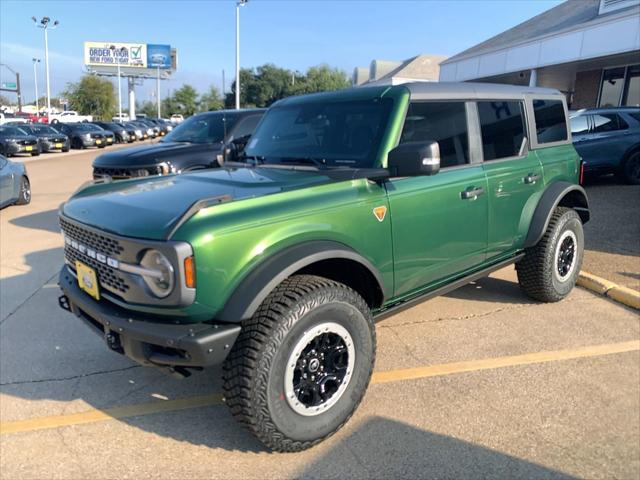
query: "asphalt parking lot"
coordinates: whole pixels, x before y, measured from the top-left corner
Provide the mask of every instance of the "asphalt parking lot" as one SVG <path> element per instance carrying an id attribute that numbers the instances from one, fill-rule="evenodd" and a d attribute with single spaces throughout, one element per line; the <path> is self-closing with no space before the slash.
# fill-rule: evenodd
<path id="1" fill-rule="evenodd" d="M 33 193 L 32 204 L 0 211 L 0 477 L 5 478 L 284 478 L 607 478 L 636 479 L 640 477 L 640 324 L 638 312 L 577 287 L 562 304 L 537 304 L 520 294 L 512 266 L 478 282 L 387 319 L 377 325 L 378 353 L 373 382 L 359 410 L 343 430 L 316 448 L 297 454 L 271 454 L 231 419 L 221 396 L 220 371 L 216 367 L 181 381 L 138 366 L 106 349 L 99 338 L 58 306 L 57 273 L 62 261 L 62 243 L 56 220 L 57 206 L 90 177 L 95 150 L 65 155 L 43 156 L 28 161 Z M 637 211 L 640 187 L 620 186 L 611 178 L 594 181 L 588 186 L 594 221 L 586 226 L 586 270 L 636 289 L 640 281 L 640 220 Z"/>

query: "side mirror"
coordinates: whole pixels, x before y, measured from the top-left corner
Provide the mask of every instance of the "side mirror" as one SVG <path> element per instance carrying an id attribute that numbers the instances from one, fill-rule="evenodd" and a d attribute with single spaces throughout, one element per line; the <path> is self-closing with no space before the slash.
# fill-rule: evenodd
<path id="1" fill-rule="evenodd" d="M 434 175 L 438 173 L 440 168 L 440 151 L 438 142 L 432 141 L 421 141 L 419 142 L 412 142 L 402 143 L 389 152 L 388 157 L 388 168 L 392 177 L 418 176 L 425 175 Z"/>
<path id="2" fill-rule="evenodd" d="M 238 150 L 236 144 L 233 142 L 230 142 L 223 144 L 222 151 L 222 163 L 231 162 L 237 161 L 238 155 Z"/>

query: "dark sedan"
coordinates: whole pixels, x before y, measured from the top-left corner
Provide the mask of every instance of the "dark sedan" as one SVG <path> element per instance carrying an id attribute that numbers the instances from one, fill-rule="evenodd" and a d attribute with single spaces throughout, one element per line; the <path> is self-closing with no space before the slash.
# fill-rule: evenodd
<path id="1" fill-rule="evenodd" d="M 114 134 L 116 143 L 129 143 L 135 141 L 135 133 L 133 133 L 133 139 L 127 129 L 121 125 L 117 123 L 113 122 L 91 122 L 96 125 L 97 125 L 103 129 L 111 132 Z"/>
<path id="2" fill-rule="evenodd" d="M 64 134 L 47 125 L 36 124 L 22 126 L 20 129 L 38 138 L 40 152 L 51 152 L 57 150 L 64 152 L 70 151 L 70 139 Z"/>
<path id="3" fill-rule="evenodd" d="M 573 140 L 573 144 L 585 163 L 585 173 L 597 175 L 611 173 L 616 173 L 628 183 L 640 184 L 640 108 L 622 107 L 624 108 L 588 109 L 575 112 L 571 117 L 571 125 Z"/>
<path id="4" fill-rule="evenodd" d="M 28 133 L 20 127 L 15 126 L 0 126 L 0 154 L 4 155 L 8 157 L 18 154 L 25 153 L 34 156 L 40 155 L 40 151 L 38 138 Z"/>
<path id="5" fill-rule="evenodd" d="M 78 149 L 82 149 L 92 147 L 104 148 L 106 145 L 106 140 L 105 131 L 96 125 L 89 123 L 57 123 L 53 128 L 65 134 L 70 138 L 71 148 Z"/>
<path id="6" fill-rule="evenodd" d="M 94 160 L 93 173 L 95 179 L 111 178 L 116 179 L 184 172 L 200 169 L 218 167 L 218 159 L 222 154 L 223 146 L 233 142 L 237 149 L 241 149 L 258 124 L 265 110 L 261 109 L 233 110 L 202 113 L 189 118 L 177 126 L 157 143 L 125 149 L 101 155 Z"/>

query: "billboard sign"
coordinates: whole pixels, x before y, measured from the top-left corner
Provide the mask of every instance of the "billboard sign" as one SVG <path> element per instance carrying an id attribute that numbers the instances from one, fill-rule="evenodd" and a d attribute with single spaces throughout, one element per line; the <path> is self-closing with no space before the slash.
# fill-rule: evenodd
<path id="1" fill-rule="evenodd" d="M 84 62 L 86 66 L 93 67 L 116 67 L 118 63 L 124 68 L 127 67 L 137 69 L 154 69 L 158 68 L 167 70 L 172 69 L 173 65 L 172 59 L 175 58 L 174 49 L 167 45 L 136 43 L 100 42 L 84 42 Z"/>
<path id="2" fill-rule="evenodd" d="M 161 45 L 149 44 L 146 45 L 147 63 L 147 68 L 153 68 L 168 69 L 172 68 L 172 58 L 170 45 Z"/>
<path id="3" fill-rule="evenodd" d="M 121 43 L 99 42 L 84 42 L 84 57 L 85 65 L 90 66 L 116 66 L 119 62 L 122 67 L 147 68 L 147 45 L 138 43 Z M 113 50 L 111 46 L 115 47 Z"/>

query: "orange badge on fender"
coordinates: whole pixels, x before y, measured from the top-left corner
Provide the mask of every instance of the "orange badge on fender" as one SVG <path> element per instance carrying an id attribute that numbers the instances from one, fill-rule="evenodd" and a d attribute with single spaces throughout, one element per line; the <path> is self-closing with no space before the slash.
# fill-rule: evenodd
<path id="1" fill-rule="evenodd" d="M 387 210 L 387 206 L 378 206 L 373 209 L 373 213 L 380 223 L 384 220 Z"/>

